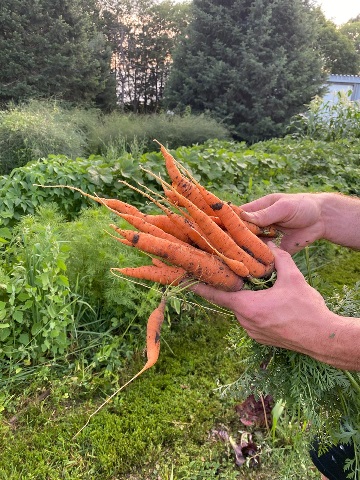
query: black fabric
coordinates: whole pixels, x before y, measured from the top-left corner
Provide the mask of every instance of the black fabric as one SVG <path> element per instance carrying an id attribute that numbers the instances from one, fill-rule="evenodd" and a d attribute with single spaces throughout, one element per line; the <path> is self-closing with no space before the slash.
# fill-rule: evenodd
<path id="1" fill-rule="evenodd" d="M 353 459 L 355 455 L 353 444 L 340 444 L 333 446 L 323 455 L 318 456 L 319 443 L 315 441 L 310 451 L 310 455 L 313 462 L 317 469 L 330 480 L 346 480 L 348 472 L 344 471 L 345 461 L 348 459 Z"/>

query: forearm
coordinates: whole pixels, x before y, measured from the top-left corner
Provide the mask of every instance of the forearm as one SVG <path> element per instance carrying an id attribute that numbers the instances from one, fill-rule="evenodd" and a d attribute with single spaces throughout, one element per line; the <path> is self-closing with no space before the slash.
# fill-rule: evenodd
<path id="1" fill-rule="evenodd" d="M 360 249 L 360 199 L 357 197 L 353 197 L 335 193 L 319 193 L 319 198 L 321 206 L 321 217 L 324 224 L 324 238 L 334 243 L 355 249 Z"/>
<path id="2" fill-rule="evenodd" d="M 304 352 L 312 356 L 318 360 L 344 370 L 360 371 L 360 318 L 342 317 L 330 312 L 328 318 L 324 319 L 324 322 L 319 329 L 319 333 L 316 336 L 316 344 L 315 352 Z"/>

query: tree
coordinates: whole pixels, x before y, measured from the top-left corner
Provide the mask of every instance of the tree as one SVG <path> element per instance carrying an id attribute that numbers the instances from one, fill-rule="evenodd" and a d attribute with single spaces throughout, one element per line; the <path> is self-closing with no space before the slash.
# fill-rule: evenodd
<path id="1" fill-rule="evenodd" d="M 79 0 L 54 0 L 50 3 L 45 0 L 2 0 L 0 8 L 0 102 L 5 103 L 12 101 L 18 102 L 30 98 L 55 97 L 69 102 L 87 104 L 96 102 L 105 93 L 107 89 L 113 88 L 113 100 L 108 94 L 107 107 L 115 98 L 115 83 L 111 86 L 110 63 L 111 53 L 104 35 L 93 20 L 100 17 L 95 2 Z"/>
<path id="2" fill-rule="evenodd" d="M 155 112 L 160 109 L 165 85 L 172 60 L 171 54 L 178 36 L 187 24 L 187 5 L 175 3 L 169 0 L 159 3 L 153 0 L 111 0 L 106 3 L 106 12 L 114 53 L 113 60 L 116 73 L 119 104 L 125 109 L 130 109 L 135 112 Z"/>
<path id="3" fill-rule="evenodd" d="M 174 63 L 165 92 L 168 107 L 182 109 L 188 106 L 195 112 L 210 111 L 216 118 L 231 126 L 235 138 L 253 141 L 283 134 L 288 120 L 303 108 L 319 90 L 324 80 L 321 61 L 314 49 L 316 38 L 316 26 L 314 16 L 307 0 L 212 0 L 194 0 L 191 20 L 187 34 L 174 55 Z"/>
<path id="4" fill-rule="evenodd" d="M 350 20 L 346 23 L 340 27 L 340 32 L 344 35 L 353 43 L 358 54 L 360 55 L 360 13 L 358 16 Z"/>
<path id="5" fill-rule="evenodd" d="M 360 49 L 356 52 L 355 41 L 356 23 L 354 29 L 349 28 L 346 35 L 344 27 L 340 29 L 332 22 L 326 19 L 320 8 L 317 12 L 317 16 L 319 28 L 319 33 L 317 47 L 324 62 L 324 67 L 327 72 L 334 74 L 357 75 L 360 70 Z M 351 39 L 351 34 L 354 37 Z M 360 34 L 360 29 L 358 33 Z"/>

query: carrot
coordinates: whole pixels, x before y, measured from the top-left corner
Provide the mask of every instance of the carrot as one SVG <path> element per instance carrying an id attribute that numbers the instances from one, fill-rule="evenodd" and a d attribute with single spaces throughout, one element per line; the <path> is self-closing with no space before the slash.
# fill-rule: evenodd
<path id="1" fill-rule="evenodd" d="M 167 297 L 163 296 L 158 306 L 151 314 L 148 319 L 147 328 L 147 361 L 142 370 L 142 372 L 154 365 L 158 359 L 160 350 L 160 332 L 161 326 L 164 320 L 164 316 L 166 303 L 166 298 Z"/>
<path id="2" fill-rule="evenodd" d="M 242 220 L 249 230 L 256 235 L 260 236 L 269 237 L 276 237 L 279 233 L 275 227 L 271 226 L 264 227 L 260 227 L 248 221 Z M 174 163 L 180 165 L 181 169 L 185 171 L 186 175 L 188 175 L 189 179 L 193 182 L 200 192 L 205 200 L 206 201 L 207 193 L 210 193 L 198 182 L 196 180 L 184 166 L 179 164 L 175 159 L 173 159 Z M 235 212 L 240 218 L 243 211 L 241 207 L 234 204 L 230 202 L 227 202 L 228 204 Z M 173 194 L 168 194 L 172 197 L 173 197 Z"/>
<path id="3" fill-rule="evenodd" d="M 188 236 L 183 229 L 179 228 L 179 225 L 173 221 L 173 216 L 169 216 L 165 214 L 163 215 L 149 215 L 145 214 L 142 218 L 149 223 L 159 228 L 165 232 L 177 238 L 182 241 L 188 243 L 192 241 Z"/>
<path id="4" fill-rule="evenodd" d="M 243 211 L 242 208 L 230 202 L 228 202 L 228 204 L 234 211 L 239 217 L 249 230 L 254 234 L 258 236 L 269 237 L 274 238 L 272 237 L 277 237 L 279 234 L 278 230 L 273 226 L 272 225 L 264 227 L 260 227 L 251 222 L 246 221 L 241 218 L 241 215 Z"/>
<path id="5" fill-rule="evenodd" d="M 226 291 L 236 291 L 241 290 L 244 281 L 217 257 L 201 250 L 199 250 L 189 245 L 176 244 L 167 240 L 157 238 L 145 233 L 119 229 L 114 225 L 109 225 L 135 247 L 143 251 L 167 260 L 172 264 L 183 268 L 190 274 L 197 279 Z M 123 239 L 115 237 L 121 243 Z"/>
<path id="6" fill-rule="evenodd" d="M 165 195 L 171 204 L 176 207 L 185 207 L 185 206 L 184 202 L 181 202 L 181 198 L 180 200 L 177 195 L 173 191 L 168 189 L 164 186 L 164 191 Z M 218 216 L 210 215 L 209 215 L 212 220 L 218 225 L 222 227 L 223 227 L 222 221 L 221 220 Z"/>
<path id="7" fill-rule="evenodd" d="M 166 169 L 172 181 L 176 184 L 178 183 L 182 176 L 181 172 L 179 170 L 176 165 L 174 157 L 167 150 L 162 144 L 155 139 L 153 140 L 160 146 L 160 150 L 164 158 L 165 162 Z"/>
<path id="8" fill-rule="evenodd" d="M 147 222 L 147 216 L 142 218 L 137 216 L 125 214 L 119 214 L 119 215 L 138 230 L 147 233 L 151 234 L 159 238 L 163 238 L 176 243 L 187 243 L 170 234 L 165 232 L 160 228 L 153 224 Z"/>
<path id="9" fill-rule="evenodd" d="M 249 271 L 247 267 L 241 262 L 227 257 L 220 252 L 214 248 L 214 253 L 223 260 L 226 265 L 235 273 L 241 277 L 245 278 L 249 276 Z"/>
<path id="10" fill-rule="evenodd" d="M 267 277 L 273 270 L 273 265 L 268 266 L 259 262 L 256 258 L 252 257 L 248 252 L 243 250 L 233 239 L 216 224 L 203 212 L 188 200 L 184 198 L 181 200 L 186 203 L 186 208 L 194 220 L 199 226 L 208 242 L 215 248 L 228 258 L 230 258 L 242 262 L 247 268 L 251 276 L 258 278 Z M 266 245 L 254 235 L 250 234 L 258 241 L 270 251 Z M 178 196 L 180 194 L 174 190 Z M 226 227 L 224 219 L 222 219 L 225 226 Z M 230 209 L 237 218 L 236 214 Z"/>
<path id="11" fill-rule="evenodd" d="M 77 191 L 83 195 L 97 202 L 98 203 L 108 207 L 111 210 L 121 213 L 125 213 L 135 215 L 143 215 L 137 208 L 129 204 L 116 199 L 109 199 L 92 195 L 83 191 L 79 188 L 71 186 L 63 185 L 52 185 L 53 188 L 57 187 L 66 188 Z"/>
<path id="12" fill-rule="evenodd" d="M 153 258 L 153 265 L 149 265 L 131 268 L 130 267 L 120 268 L 113 268 L 110 270 L 116 271 L 124 275 L 139 279 L 153 281 L 159 283 L 163 285 L 170 285 L 175 286 L 179 285 L 182 280 L 186 277 L 187 273 L 185 270 L 180 267 L 176 267 L 167 265 L 160 261 L 161 266 L 155 262 Z"/>
<path id="13" fill-rule="evenodd" d="M 182 232 L 187 238 L 187 243 L 193 243 L 201 249 L 209 253 L 213 253 L 212 249 L 209 246 L 204 240 L 199 232 L 199 228 L 192 222 L 188 219 L 182 216 L 175 213 L 168 208 L 163 205 L 147 193 L 131 185 L 124 181 L 121 181 L 132 189 L 142 194 L 148 198 L 163 211 L 173 223 L 176 227 L 176 231 Z M 160 178 L 150 172 L 147 172 L 157 178 Z M 175 236 L 179 235 L 174 232 L 173 235 Z"/>
<path id="14" fill-rule="evenodd" d="M 166 302 L 166 296 L 164 295 L 158 305 L 149 316 L 147 324 L 147 335 L 146 339 L 147 349 L 147 361 L 141 370 L 127 382 L 119 388 L 102 403 L 89 417 L 87 421 L 79 431 L 75 434 L 73 438 L 76 438 L 79 434 L 89 423 L 92 417 L 97 413 L 117 395 L 122 390 L 143 373 L 154 365 L 158 360 L 160 349 L 160 331 L 164 318 Z"/>
<path id="15" fill-rule="evenodd" d="M 210 215 L 212 215 L 211 211 L 197 188 L 194 183 L 193 183 L 184 176 L 180 172 L 176 165 L 176 161 L 174 158 L 161 143 L 155 140 L 160 146 L 161 152 L 165 160 L 165 165 L 168 173 L 173 183 L 174 188 L 186 198 L 188 198 L 196 205 L 205 212 Z"/>

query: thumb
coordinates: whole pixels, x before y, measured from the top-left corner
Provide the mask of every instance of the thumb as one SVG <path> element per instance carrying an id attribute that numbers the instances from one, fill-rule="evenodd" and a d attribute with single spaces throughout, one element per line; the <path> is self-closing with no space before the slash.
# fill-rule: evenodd
<path id="1" fill-rule="evenodd" d="M 276 202 L 276 203 L 256 212 L 248 212 L 244 211 L 240 214 L 242 219 L 253 223 L 261 227 L 263 227 L 281 222 L 284 218 L 284 205 L 281 205 L 281 202 Z"/>
<path id="2" fill-rule="evenodd" d="M 304 278 L 302 274 L 298 268 L 291 255 L 286 251 L 278 247 L 271 241 L 267 243 L 274 256 L 275 262 L 275 267 L 277 274 L 277 278 L 276 282 L 279 286 L 279 283 L 284 283 L 289 284 L 290 277 L 294 280 L 297 278 L 302 279 Z"/>

